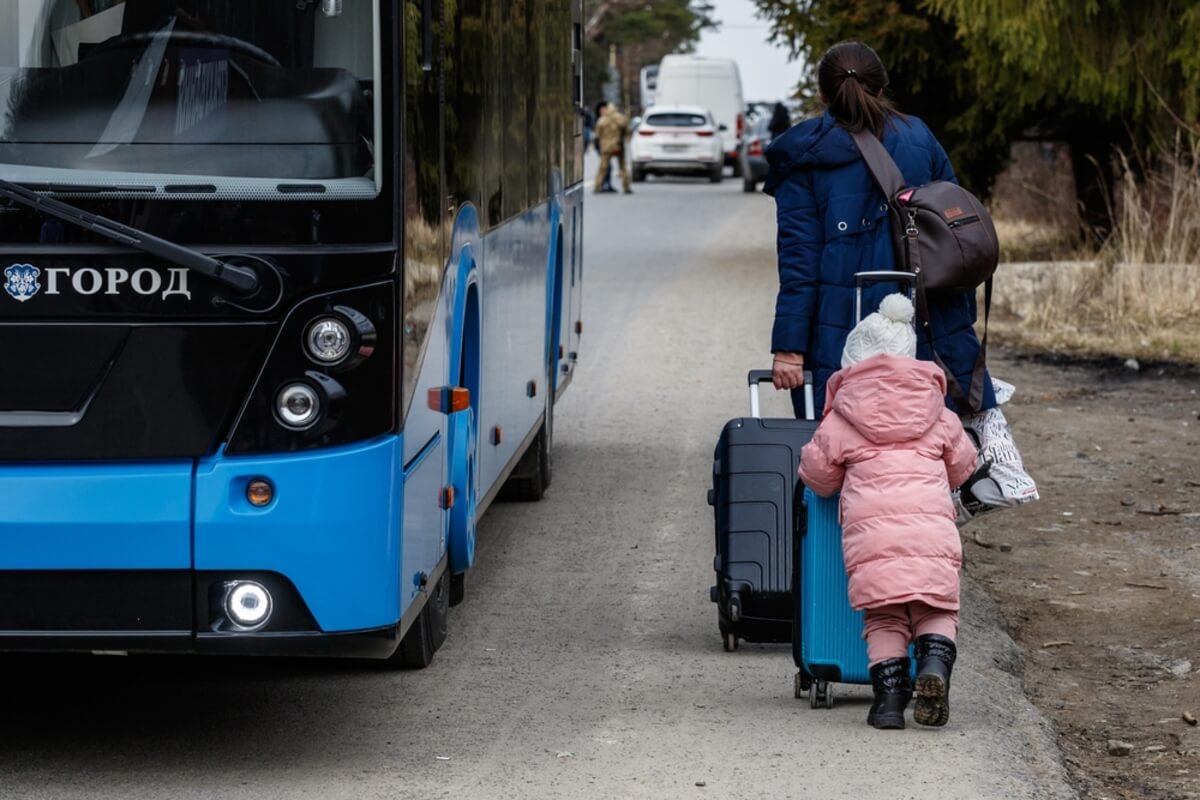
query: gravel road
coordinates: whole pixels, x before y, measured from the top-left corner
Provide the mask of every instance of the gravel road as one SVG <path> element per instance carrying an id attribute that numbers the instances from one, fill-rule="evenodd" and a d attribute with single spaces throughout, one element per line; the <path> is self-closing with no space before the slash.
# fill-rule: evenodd
<path id="1" fill-rule="evenodd" d="M 872 730 L 865 725 L 869 690 L 838 686 L 836 708 L 819 712 L 792 698 L 793 667 L 787 646 L 745 646 L 735 654 L 723 653 L 709 596 L 713 537 L 711 511 L 705 503 L 714 441 L 725 419 L 745 413 L 744 371 L 766 363 L 775 278 L 773 203 L 728 179 L 720 185 L 680 180 L 637 184 L 635 196 L 588 196 L 583 349 L 579 373 L 557 411 L 554 485 L 541 504 L 496 505 L 481 524 L 478 567 L 469 577 L 467 603 L 452 610 L 450 638 L 431 669 L 400 673 L 342 663 L 167 658 L 7 659 L 0 705 L 0 798 L 572 798 L 932 798 L 1071 798 L 1049 729 L 1021 692 L 1017 650 L 995 624 L 990 600 L 969 581 L 951 724 L 944 729 Z"/>

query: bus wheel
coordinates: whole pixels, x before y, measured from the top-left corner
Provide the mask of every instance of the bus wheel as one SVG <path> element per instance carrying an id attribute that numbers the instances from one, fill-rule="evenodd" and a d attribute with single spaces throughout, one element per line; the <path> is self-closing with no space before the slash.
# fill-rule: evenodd
<path id="1" fill-rule="evenodd" d="M 544 450 L 540 455 L 542 462 L 541 471 L 542 488 L 543 492 L 550 487 L 552 475 L 552 462 L 554 407 L 554 394 L 552 390 L 549 395 L 541 437 Z"/>
<path id="2" fill-rule="evenodd" d="M 429 631 L 430 643 L 435 652 L 440 649 L 447 639 L 448 632 L 450 589 L 450 579 L 448 573 L 444 573 L 435 586 L 424 611 L 429 615 Z"/>
<path id="3" fill-rule="evenodd" d="M 388 660 L 389 665 L 410 669 L 421 669 L 431 665 L 436 652 L 446 640 L 448 632 L 450 589 L 449 576 L 445 573 L 433 588 L 426 604 L 402 640 L 396 651 Z"/>
<path id="4" fill-rule="evenodd" d="M 548 404 L 545 419 L 541 428 L 498 495 L 503 501 L 533 502 L 540 501 L 551 483 L 551 451 L 552 447 L 553 415 L 552 404 Z"/>
<path id="5" fill-rule="evenodd" d="M 449 605 L 452 607 L 459 605 L 465 600 L 465 573 L 455 574 L 450 576 L 449 596 Z"/>

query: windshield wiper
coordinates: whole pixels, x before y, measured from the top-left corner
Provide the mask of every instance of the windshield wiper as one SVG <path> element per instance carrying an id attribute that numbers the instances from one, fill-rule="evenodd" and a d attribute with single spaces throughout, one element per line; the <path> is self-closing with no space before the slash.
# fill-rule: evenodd
<path id="1" fill-rule="evenodd" d="M 102 216 L 93 214 L 61 201 L 45 196 L 20 185 L 0 178 L 0 196 L 88 230 L 113 241 L 136 249 L 207 276 L 230 287 L 245 292 L 253 292 L 260 286 L 257 274 L 252 270 L 227 263 L 204 254 Z"/>

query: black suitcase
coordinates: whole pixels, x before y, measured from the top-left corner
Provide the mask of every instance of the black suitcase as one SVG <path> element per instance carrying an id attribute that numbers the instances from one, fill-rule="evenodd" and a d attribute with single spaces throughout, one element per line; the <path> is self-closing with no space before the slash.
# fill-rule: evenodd
<path id="1" fill-rule="evenodd" d="M 710 590 L 710 599 L 718 605 L 718 620 L 725 650 L 736 651 L 739 639 L 751 642 L 790 642 L 792 633 L 792 576 L 793 540 L 803 514 L 798 477 L 800 450 L 811 438 L 818 424 L 813 418 L 812 375 L 805 371 L 805 399 L 808 419 L 776 418 L 764 419 L 759 415 L 758 383 L 772 381 L 771 371 L 755 370 L 748 375 L 752 416 L 729 420 L 722 432 L 714 454 L 713 485 L 707 497 L 715 512 L 716 550 L 714 561 L 717 582 Z"/>

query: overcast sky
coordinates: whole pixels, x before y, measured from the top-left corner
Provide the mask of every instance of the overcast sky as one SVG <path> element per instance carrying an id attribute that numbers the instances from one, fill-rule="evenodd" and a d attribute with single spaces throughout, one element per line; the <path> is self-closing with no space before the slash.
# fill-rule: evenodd
<path id="1" fill-rule="evenodd" d="M 696 50 L 699 55 L 733 58 L 738 62 L 745 100 L 778 100 L 790 94 L 798 79 L 801 64 L 787 61 L 787 50 L 767 43 L 768 23 L 754 16 L 756 8 L 752 0 L 710 0 L 714 8 L 714 17 L 722 23 L 719 31 L 705 31 Z"/>

